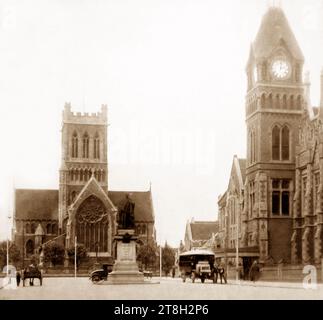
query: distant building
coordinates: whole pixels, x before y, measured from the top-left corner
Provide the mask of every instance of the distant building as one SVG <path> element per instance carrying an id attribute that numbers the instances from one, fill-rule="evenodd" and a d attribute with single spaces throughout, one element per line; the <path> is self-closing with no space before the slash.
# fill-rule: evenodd
<path id="1" fill-rule="evenodd" d="M 134 212 L 135 228 L 138 238 L 138 246 L 147 243 L 155 244 L 156 240 L 154 214 L 151 191 L 141 192 L 123 191 L 117 192 L 108 190 L 107 125 L 107 106 L 102 106 L 101 112 L 93 114 L 72 113 L 70 104 L 66 104 L 63 114 L 62 135 L 62 147 L 61 166 L 59 172 L 59 190 L 39 190 L 19 189 L 15 190 L 14 241 L 20 248 L 26 259 L 38 251 L 40 245 L 55 238 L 69 248 L 74 246 L 75 239 L 86 247 L 91 257 L 97 255 L 101 258 L 110 257 L 115 257 L 114 238 L 119 220 L 119 215 L 125 204 L 127 194 L 135 204 Z"/>
<path id="2" fill-rule="evenodd" d="M 185 251 L 187 251 L 204 247 L 207 243 L 214 235 L 218 233 L 218 222 L 214 221 L 196 221 L 192 220 L 187 222 L 186 227 L 184 241 L 184 247 Z"/>
<path id="3" fill-rule="evenodd" d="M 219 197 L 218 202 L 219 237 L 219 243 L 216 249 L 216 252 L 219 257 L 224 257 L 229 252 L 233 253 L 237 245 L 237 239 L 241 240 L 241 236 L 242 222 L 241 218 L 244 207 L 244 187 L 246 175 L 246 159 L 240 159 L 234 155 L 228 188 L 223 196 Z"/>

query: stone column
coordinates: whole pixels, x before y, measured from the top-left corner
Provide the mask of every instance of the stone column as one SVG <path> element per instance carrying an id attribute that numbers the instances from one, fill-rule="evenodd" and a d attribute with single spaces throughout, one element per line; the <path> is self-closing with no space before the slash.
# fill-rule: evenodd
<path id="1" fill-rule="evenodd" d="M 295 191 L 293 199 L 293 232 L 291 240 L 291 260 L 292 264 L 299 264 L 301 260 L 301 244 L 302 238 L 301 240 L 302 234 L 301 236 L 302 231 L 301 226 L 301 174 L 299 169 L 296 169 L 295 184 Z"/>
<path id="2" fill-rule="evenodd" d="M 320 264 L 322 260 L 323 256 L 322 252 L 323 248 L 323 158 L 320 158 L 319 169 L 320 167 L 319 177 L 320 175 L 320 180 L 318 192 L 317 197 L 317 208 L 316 212 L 317 220 L 317 227 L 314 240 L 314 252 L 315 264 Z M 320 153 L 321 151 L 322 146 L 320 143 Z"/>
<path id="3" fill-rule="evenodd" d="M 268 180 L 266 174 L 260 173 L 258 177 L 258 186 L 259 198 L 258 196 L 259 202 L 259 220 L 257 228 L 259 240 L 258 243 L 259 243 L 260 259 L 261 261 L 265 261 L 268 257 L 269 254 L 268 249 L 268 224 L 267 220 L 268 216 Z"/>
<path id="4" fill-rule="evenodd" d="M 302 260 L 304 264 L 310 263 L 313 257 L 312 254 L 313 240 L 313 228 L 312 223 L 313 209 L 312 205 L 313 201 L 312 182 L 312 165 L 308 163 L 307 168 L 307 181 L 306 185 L 305 204 L 305 227 L 302 239 Z"/>

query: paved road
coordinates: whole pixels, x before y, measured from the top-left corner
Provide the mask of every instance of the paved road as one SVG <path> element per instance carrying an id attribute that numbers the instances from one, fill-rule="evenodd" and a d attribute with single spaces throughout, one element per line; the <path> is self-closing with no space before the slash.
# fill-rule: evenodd
<path id="1" fill-rule="evenodd" d="M 188 282 L 184 283 L 179 279 L 154 278 L 152 284 L 132 285 L 109 285 L 105 283 L 94 285 L 86 278 L 45 278 L 41 287 L 40 287 L 36 278 L 34 286 L 20 287 L 16 289 L 0 289 L 0 299 L 22 299 L 26 300 L 31 299 L 62 299 L 66 300 L 73 299 L 79 299 L 100 300 L 104 299 L 113 300 L 181 300 L 230 300 L 253 299 L 251 300 L 266 299 L 274 300 L 287 299 L 299 300 L 308 299 L 323 299 L 323 285 L 319 285 L 316 290 L 310 289 L 304 290 L 300 284 L 272 283 L 264 283 L 260 282 L 255 285 L 249 282 L 245 282 L 238 285 L 233 281 L 226 285 L 214 284 L 211 282 L 206 282 L 205 284 Z"/>

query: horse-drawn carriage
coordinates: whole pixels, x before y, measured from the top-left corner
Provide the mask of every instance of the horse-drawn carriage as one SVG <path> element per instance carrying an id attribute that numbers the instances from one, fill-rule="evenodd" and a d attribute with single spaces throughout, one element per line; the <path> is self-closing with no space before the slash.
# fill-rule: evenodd
<path id="1" fill-rule="evenodd" d="M 25 286 L 25 280 L 28 279 L 29 279 L 29 283 L 32 287 L 34 284 L 34 280 L 35 278 L 39 279 L 40 285 L 41 287 L 42 285 L 42 274 L 40 270 L 39 270 L 37 266 L 31 265 L 22 271 L 21 277 L 22 283 L 23 281 L 23 286 Z"/>

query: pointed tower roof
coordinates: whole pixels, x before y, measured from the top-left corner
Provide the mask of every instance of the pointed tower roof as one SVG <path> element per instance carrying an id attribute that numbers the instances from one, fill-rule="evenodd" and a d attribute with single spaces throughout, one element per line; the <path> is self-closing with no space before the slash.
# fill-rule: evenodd
<path id="1" fill-rule="evenodd" d="M 283 42 L 288 48 L 290 52 L 294 57 L 295 59 L 303 61 L 304 57 L 293 32 L 285 15 L 282 9 L 277 7 L 271 7 L 263 17 L 260 29 L 253 44 L 253 51 L 256 58 L 266 58 L 272 53 L 273 49 Z"/>
<path id="2" fill-rule="evenodd" d="M 43 236 L 45 233 L 43 229 L 41 224 L 39 223 L 37 228 L 35 232 L 35 235 L 38 236 Z"/>

